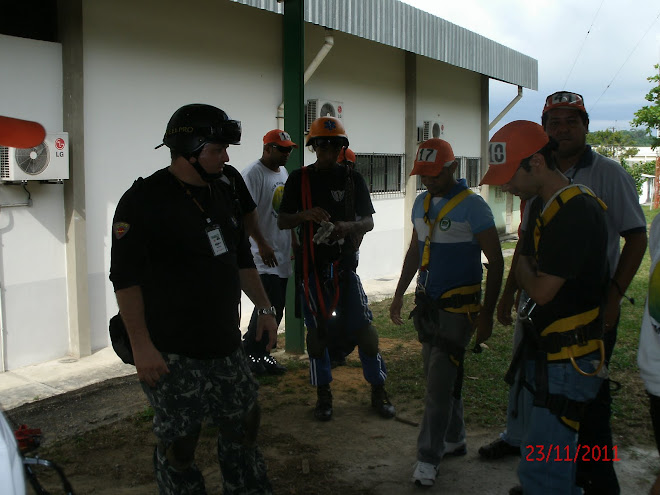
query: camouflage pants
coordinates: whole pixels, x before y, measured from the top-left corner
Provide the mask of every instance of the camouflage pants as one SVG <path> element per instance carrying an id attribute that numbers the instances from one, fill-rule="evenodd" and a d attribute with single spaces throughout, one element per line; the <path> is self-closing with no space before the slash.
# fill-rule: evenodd
<path id="1" fill-rule="evenodd" d="M 271 494 L 272 490 L 266 472 L 264 459 L 255 442 L 259 419 L 257 396 L 258 385 L 251 375 L 242 348 L 223 358 L 200 360 L 174 354 L 163 354 L 170 372 L 162 376 L 154 388 L 143 383 L 142 387 L 154 410 L 153 430 L 158 440 L 158 445 L 154 453 L 154 467 L 160 495 L 206 494 L 204 479 L 194 462 L 194 452 L 203 422 L 207 421 L 219 427 L 218 446 L 218 457 L 223 479 L 223 494 Z"/>

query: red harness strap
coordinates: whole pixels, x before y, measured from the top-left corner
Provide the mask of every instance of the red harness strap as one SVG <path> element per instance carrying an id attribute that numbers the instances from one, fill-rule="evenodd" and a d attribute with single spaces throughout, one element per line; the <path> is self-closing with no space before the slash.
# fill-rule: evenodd
<path id="1" fill-rule="evenodd" d="M 329 319 L 336 307 L 339 299 L 338 266 L 338 261 L 333 262 L 332 266 L 333 276 L 333 284 L 335 291 L 331 307 L 328 311 L 326 308 L 321 285 L 316 268 L 314 243 L 313 238 L 313 221 L 308 221 L 304 226 L 304 231 L 303 235 L 307 237 L 308 249 L 303 249 L 303 279 L 305 299 L 308 307 L 316 318 L 317 314 L 310 303 L 309 286 L 309 258 L 311 255 L 312 268 L 315 280 L 318 303 L 323 317 L 326 321 Z M 302 187 L 302 207 L 304 211 L 313 207 L 312 203 L 311 190 L 307 168 L 303 166 L 301 179 Z"/>

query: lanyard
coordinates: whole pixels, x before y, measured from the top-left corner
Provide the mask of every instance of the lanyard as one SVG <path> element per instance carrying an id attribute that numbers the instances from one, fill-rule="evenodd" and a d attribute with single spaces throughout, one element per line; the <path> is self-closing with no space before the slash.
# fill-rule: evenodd
<path id="1" fill-rule="evenodd" d="M 185 191 L 187 197 L 188 197 L 193 201 L 200 211 L 206 218 L 206 222 L 210 225 L 212 221 L 210 217 L 206 212 L 202 206 L 192 193 L 187 185 L 182 182 L 178 177 L 175 177 L 177 181 Z"/>
<path id="2" fill-rule="evenodd" d="M 474 193 L 470 189 L 466 188 L 448 201 L 442 208 L 436 217 L 436 219 L 431 223 L 428 216 L 431 200 L 431 194 L 428 192 L 424 200 L 424 221 L 430 228 L 425 240 L 420 271 L 427 271 L 430 261 L 430 249 L 431 239 L 435 225 L 443 218 L 466 197 Z"/>
<path id="3" fill-rule="evenodd" d="M 324 319 L 328 320 L 334 311 L 338 303 L 339 295 L 337 261 L 333 263 L 332 270 L 334 293 L 330 308 L 326 308 L 323 292 L 316 268 L 315 251 L 313 237 L 313 222 L 309 221 L 304 227 L 303 242 L 306 233 L 307 249 L 303 249 L 303 278 L 304 294 L 308 307 L 314 316 L 318 316 L 310 302 L 309 286 L 310 266 L 309 256 L 311 258 L 312 272 L 314 275 L 318 302 L 321 314 Z M 304 210 L 313 208 L 311 189 L 309 177 L 309 170 L 306 166 L 301 169 L 301 183 L 302 209 Z"/>

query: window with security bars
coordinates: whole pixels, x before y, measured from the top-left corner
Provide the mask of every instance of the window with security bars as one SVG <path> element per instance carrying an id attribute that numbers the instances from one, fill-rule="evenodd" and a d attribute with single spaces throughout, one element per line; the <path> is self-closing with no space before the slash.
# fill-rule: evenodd
<path id="1" fill-rule="evenodd" d="M 478 187 L 481 177 L 481 159 L 477 157 L 461 157 L 457 156 L 456 159 L 459 163 L 455 173 L 455 178 L 465 178 L 467 183 L 468 187 L 473 188 Z M 421 182 L 421 177 L 417 175 L 417 190 L 422 192 L 425 188 Z"/>
<path id="2" fill-rule="evenodd" d="M 404 184 L 404 154 L 364 154 L 356 153 L 356 164 L 355 169 L 363 176 L 371 194 L 381 196 L 395 196 L 403 194 Z"/>

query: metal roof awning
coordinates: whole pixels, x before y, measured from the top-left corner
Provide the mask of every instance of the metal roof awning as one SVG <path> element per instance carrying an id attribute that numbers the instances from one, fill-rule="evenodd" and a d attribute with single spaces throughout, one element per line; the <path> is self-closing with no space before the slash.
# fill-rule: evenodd
<path id="1" fill-rule="evenodd" d="M 305 21 L 434 59 L 508 83 L 534 90 L 538 90 L 538 64 L 537 60 L 452 23 L 397 0 L 305 0 L 304 15 Z M 229 0 L 237 3 L 281 14 L 284 6 L 276 0 Z"/>

